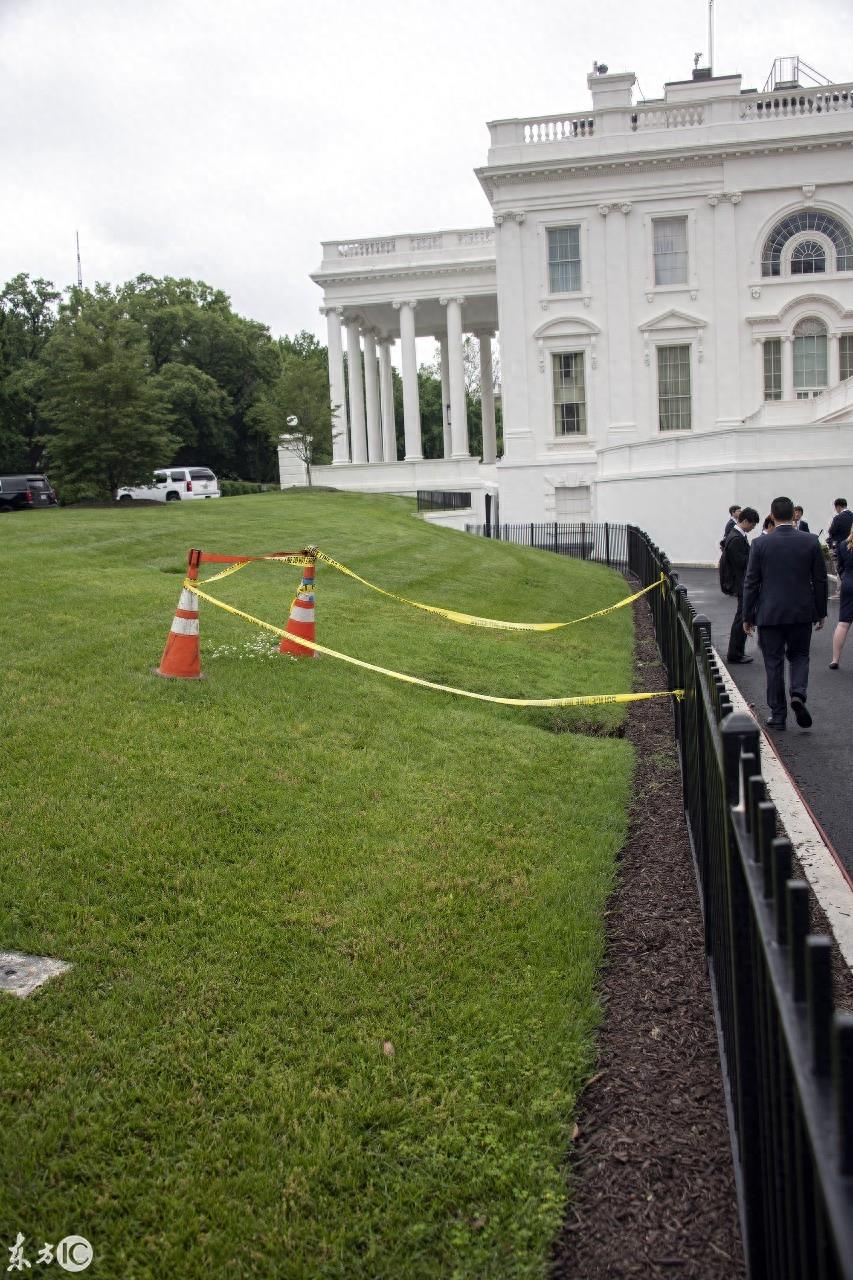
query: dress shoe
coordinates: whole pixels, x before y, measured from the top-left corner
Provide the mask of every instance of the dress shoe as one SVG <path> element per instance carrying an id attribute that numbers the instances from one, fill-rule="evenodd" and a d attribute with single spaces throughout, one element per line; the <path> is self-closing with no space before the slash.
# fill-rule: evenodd
<path id="1" fill-rule="evenodd" d="M 729 664 L 746 664 L 754 661 L 754 657 L 740 656 L 735 657 L 727 657 L 726 662 Z"/>
<path id="2" fill-rule="evenodd" d="M 834 670 L 839 669 L 839 663 L 835 661 L 831 661 L 829 664 L 829 669 Z"/>
<path id="3" fill-rule="evenodd" d="M 780 720 L 772 717 L 765 720 L 765 727 L 780 730 L 786 730 L 786 724 L 785 720 Z"/>
<path id="4" fill-rule="evenodd" d="M 807 708 L 803 699 L 793 695 L 790 700 L 791 708 L 795 716 L 798 726 L 802 728 L 808 728 L 812 726 L 813 721 L 810 713 Z"/>

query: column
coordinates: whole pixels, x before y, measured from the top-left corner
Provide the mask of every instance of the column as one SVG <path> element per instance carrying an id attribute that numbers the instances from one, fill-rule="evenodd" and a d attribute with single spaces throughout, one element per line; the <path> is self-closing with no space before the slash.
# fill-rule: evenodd
<path id="1" fill-rule="evenodd" d="M 526 287 L 522 235 L 525 212 L 519 211 L 495 212 L 497 276 L 505 454 L 508 460 L 521 460 L 534 456 L 534 442 L 530 423 L 528 399 L 529 389 L 527 352 L 528 348 L 527 320 L 524 302 L 528 295 Z"/>
<path id="2" fill-rule="evenodd" d="M 451 458 L 466 458 L 470 456 L 469 450 L 462 336 L 462 306 L 465 298 L 457 297 L 438 300 L 446 307 L 447 320 L 448 369 L 450 408 Z"/>
<path id="3" fill-rule="evenodd" d="M 417 371 L 417 357 L 415 341 L 415 327 L 414 310 L 417 304 L 414 300 L 392 303 L 400 313 L 400 328 L 402 363 L 404 418 L 405 461 L 419 461 L 423 459 Z"/>
<path id="4" fill-rule="evenodd" d="M 348 430 L 348 424 L 341 327 L 342 308 L 321 307 L 320 312 L 326 316 L 328 340 L 328 357 L 330 396 L 332 411 L 332 436 L 333 464 L 346 464 L 350 461 Z"/>
<path id="5" fill-rule="evenodd" d="M 731 424 L 742 420 L 740 354 L 740 331 L 738 297 L 737 247 L 735 234 L 734 207 L 741 201 L 741 193 L 736 192 L 707 197 L 714 210 L 714 278 L 715 300 L 715 381 L 717 396 L 716 417 L 718 423 Z"/>
<path id="6" fill-rule="evenodd" d="M 358 317 L 346 320 L 347 342 L 347 362 L 349 385 L 349 402 L 351 433 L 351 459 L 353 463 L 363 463 L 367 461 L 365 406 L 360 341 L 360 329 Z"/>
<path id="7" fill-rule="evenodd" d="M 385 462 L 397 462 L 395 415 L 391 353 L 392 338 L 386 337 L 379 340 L 380 396 L 380 412 L 382 432 L 383 458 Z"/>
<path id="8" fill-rule="evenodd" d="M 373 463 L 382 461 L 382 443 L 380 421 L 379 387 L 375 332 L 367 326 L 363 333 L 364 349 L 364 365 L 368 462 Z"/>
<path id="9" fill-rule="evenodd" d="M 831 387 L 839 384 L 840 380 L 840 358 L 839 333 L 830 331 L 828 335 L 828 386 Z"/>
<path id="10" fill-rule="evenodd" d="M 793 367 L 793 339 L 791 335 L 787 335 L 782 338 L 781 348 L 782 360 L 782 400 L 791 400 L 795 399 Z"/>
<path id="11" fill-rule="evenodd" d="M 452 448 L 450 422 L 450 400 L 448 366 L 448 348 L 447 335 L 445 331 L 436 336 L 440 349 L 440 366 L 442 409 L 443 447 L 443 458 L 450 459 Z"/>
<path id="12" fill-rule="evenodd" d="M 629 429 L 635 426 L 635 414 L 633 386 L 632 351 L 633 347 L 628 293 L 625 282 L 630 280 L 628 254 L 628 229 L 627 220 L 632 208 L 630 201 L 598 205 L 599 214 L 605 219 L 605 249 L 608 329 L 607 336 L 610 428 Z"/>
<path id="13" fill-rule="evenodd" d="M 482 420 L 482 462 L 489 464 L 496 462 L 496 430 L 491 341 L 493 334 L 489 332 L 480 332 L 477 336 L 479 341 L 481 406 Z"/>

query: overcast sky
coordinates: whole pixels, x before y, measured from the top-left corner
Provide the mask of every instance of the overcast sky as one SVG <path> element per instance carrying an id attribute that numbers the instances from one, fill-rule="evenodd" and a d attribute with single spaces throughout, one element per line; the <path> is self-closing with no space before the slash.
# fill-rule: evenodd
<path id="1" fill-rule="evenodd" d="M 633 69 L 647 98 L 661 95 L 664 80 L 690 78 L 694 52 L 707 53 L 707 0 L 600 0 L 587 4 L 532 0 L 396 0 L 0 0 L 0 282 L 22 271 L 67 285 L 76 278 L 75 231 L 80 231 L 84 281 L 118 283 L 142 273 L 197 277 L 229 293 L 236 311 L 267 324 L 276 335 L 308 328 L 325 337 L 318 290 L 307 277 L 320 261 L 320 240 L 490 224 L 490 208 L 471 170 L 486 161 L 488 119 L 584 110 L 589 104 L 586 76 L 596 58 L 614 71 Z M 744 74 L 744 87 L 763 87 L 774 56 L 796 54 L 836 82 L 853 80 L 849 0 L 715 0 L 715 72 Z"/>

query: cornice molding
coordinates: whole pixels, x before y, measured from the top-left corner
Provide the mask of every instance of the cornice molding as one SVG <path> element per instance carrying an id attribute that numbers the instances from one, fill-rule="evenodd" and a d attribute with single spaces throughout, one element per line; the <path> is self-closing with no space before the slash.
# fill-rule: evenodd
<path id="1" fill-rule="evenodd" d="M 426 278 L 440 278 L 457 275 L 472 275 L 483 272 L 485 267 L 489 274 L 495 276 L 495 292 L 496 290 L 496 263 L 491 262 L 474 264 L 449 264 L 445 266 L 419 267 L 408 266 L 404 268 L 353 272 L 339 275 L 335 274 L 311 275 L 311 280 L 324 288 L 330 285 L 344 285 L 354 282 L 386 280 L 406 280 Z"/>
<path id="2" fill-rule="evenodd" d="M 552 160 L 520 166 L 494 167 L 493 171 L 478 170 L 477 175 L 483 185 L 493 192 L 499 188 L 516 185 L 534 178 L 540 181 L 558 181 L 568 179 L 600 178 L 602 174 L 638 174 L 717 167 L 721 161 L 737 156 L 775 155 L 832 150 L 853 147 L 853 132 L 844 136 L 826 140 L 808 139 L 775 143 L 765 140 L 747 143 L 720 144 L 702 149 L 687 148 L 682 152 L 654 158 L 648 155 L 632 159 L 629 155 L 614 159 L 562 161 L 556 163 Z"/>

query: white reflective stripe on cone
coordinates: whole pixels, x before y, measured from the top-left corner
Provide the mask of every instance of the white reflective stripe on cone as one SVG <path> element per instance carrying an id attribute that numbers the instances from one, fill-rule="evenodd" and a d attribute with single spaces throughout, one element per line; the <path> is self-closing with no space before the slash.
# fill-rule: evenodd
<path id="1" fill-rule="evenodd" d="M 189 611 L 198 611 L 198 597 L 187 589 L 183 587 L 177 608 Z"/>
<path id="2" fill-rule="evenodd" d="M 199 635 L 199 622 L 198 618 L 190 619 L 175 617 L 172 624 L 171 629 L 172 633 L 182 635 Z"/>
<path id="3" fill-rule="evenodd" d="M 313 606 L 307 607 L 302 607 L 294 605 L 291 610 L 290 616 L 290 620 L 304 622 L 315 622 L 315 612 Z"/>

